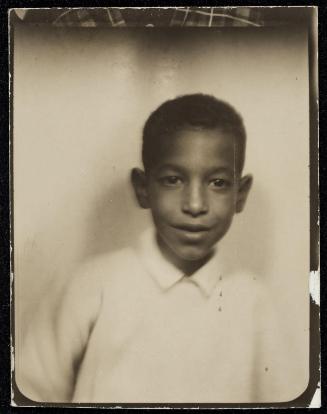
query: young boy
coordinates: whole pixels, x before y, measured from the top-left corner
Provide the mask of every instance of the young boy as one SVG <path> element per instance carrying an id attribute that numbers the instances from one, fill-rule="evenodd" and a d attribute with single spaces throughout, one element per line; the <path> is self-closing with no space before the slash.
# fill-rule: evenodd
<path id="1" fill-rule="evenodd" d="M 138 245 L 94 260 L 86 264 L 65 290 L 58 309 L 50 321 L 42 311 L 26 338 L 22 355 L 18 360 L 16 378 L 20 391 L 32 400 L 49 402 L 184 403 L 240 403 L 286 401 L 294 398 L 304 391 L 302 365 L 292 363 L 290 355 L 295 355 L 295 348 L 279 331 L 268 305 L 269 301 L 259 281 L 247 274 L 225 274 L 221 266 L 216 246 L 230 228 L 234 214 L 242 211 L 252 183 L 251 175 L 242 175 L 245 156 L 246 133 L 241 118 L 230 105 L 209 95 L 193 94 L 167 101 L 151 114 L 144 127 L 142 157 L 145 171 L 134 167 L 131 178 L 139 205 L 151 211 L 155 228 L 141 235 Z"/>

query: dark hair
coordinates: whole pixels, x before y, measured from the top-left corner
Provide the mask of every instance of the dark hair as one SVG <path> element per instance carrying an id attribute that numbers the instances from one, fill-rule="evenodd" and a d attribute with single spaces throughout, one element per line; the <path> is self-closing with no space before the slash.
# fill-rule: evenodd
<path id="1" fill-rule="evenodd" d="M 244 127 L 242 118 L 231 105 L 212 96 L 200 93 L 181 96 L 174 99 L 166 101 L 151 113 L 144 126 L 143 133 L 142 160 L 146 170 L 151 168 L 155 163 L 158 144 L 158 140 L 172 135 L 177 132 L 187 128 L 196 128 L 211 129 L 218 128 L 226 133 L 232 134 L 238 141 L 238 163 L 240 171 L 242 171 L 245 157 L 246 132 Z"/>

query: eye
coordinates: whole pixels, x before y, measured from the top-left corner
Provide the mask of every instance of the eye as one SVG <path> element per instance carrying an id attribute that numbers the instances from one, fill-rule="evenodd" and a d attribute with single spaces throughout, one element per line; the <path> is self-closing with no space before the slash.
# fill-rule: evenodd
<path id="1" fill-rule="evenodd" d="M 179 186 L 182 182 L 181 178 L 177 176 L 166 176 L 161 178 L 160 181 L 163 185 L 173 187 Z"/>
<path id="2" fill-rule="evenodd" d="M 229 181 L 224 179 L 219 178 L 211 181 L 209 185 L 212 187 L 219 189 L 225 189 L 231 186 Z"/>

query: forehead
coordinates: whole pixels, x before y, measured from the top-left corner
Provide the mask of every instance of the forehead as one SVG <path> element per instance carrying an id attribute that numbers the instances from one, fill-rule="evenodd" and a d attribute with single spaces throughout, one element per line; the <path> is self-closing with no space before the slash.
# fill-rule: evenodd
<path id="1" fill-rule="evenodd" d="M 159 168 L 167 164 L 182 167 L 187 169 L 198 168 L 223 168 L 234 169 L 236 154 L 236 138 L 218 129 L 198 129 L 193 128 L 180 131 L 171 136 L 161 138 L 158 143 L 156 165 Z"/>

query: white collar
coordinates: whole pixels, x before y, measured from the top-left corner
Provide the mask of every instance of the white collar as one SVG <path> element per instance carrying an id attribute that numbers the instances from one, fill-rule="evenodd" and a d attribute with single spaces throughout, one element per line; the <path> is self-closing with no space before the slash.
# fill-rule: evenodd
<path id="1" fill-rule="evenodd" d="M 167 261 L 161 252 L 157 244 L 156 237 L 154 229 L 150 228 L 140 235 L 140 250 L 142 261 L 150 274 L 163 290 L 167 290 L 185 278 L 195 283 L 208 298 L 213 291 L 218 281 L 222 276 L 219 264 L 217 259 L 217 255 L 216 251 L 211 259 L 197 271 L 190 276 L 186 276 L 183 272 Z"/>

